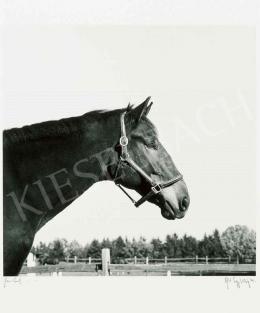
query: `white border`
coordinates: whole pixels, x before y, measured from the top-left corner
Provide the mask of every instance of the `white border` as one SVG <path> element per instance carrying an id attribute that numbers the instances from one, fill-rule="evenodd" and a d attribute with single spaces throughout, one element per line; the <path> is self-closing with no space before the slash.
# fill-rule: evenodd
<path id="1" fill-rule="evenodd" d="M 197 311 L 204 312 L 241 312 L 249 310 L 256 313 L 259 309 L 257 307 L 256 284 L 252 283 L 251 289 L 243 283 L 239 288 L 234 284 L 231 289 L 227 290 L 224 277 L 175 277 L 167 278 L 149 277 L 93 278 L 87 277 L 65 278 L 60 277 L 49 279 L 32 277 L 28 279 L 23 279 L 21 283 L 11 283 L 6 287 L 2 289 L 3 293 L 1 304 L 3 311 L 16 312 L 26 309 L 27 312 L 36 311 L 56 310 L 69 312 L 81 310 L 93 312 L 110 311 L 117 312 L 169 312 L 179 310 L 183 312 Z M 46 0 L 42 1 L 32 0 L 7 0 L 2 2 L 4 11 L 0 22 L 7 24 L 51 24 L 124 25 L 248 25 L 255 26 L 257 19 L 257 1 L 253 0 L 200 0 L 195 1 L 173 0 L 163 0 L 159 1 L 151 0 L 143 0 L 121 1 L 117 0 L 103 1 L 87 1 L 79 0 L 69 1 L 65 0 L 55 1 Z M 260 155 L 258 146 L 258 160 Z M 259 61 L 257 67 L 259 74 Z M 259 207 L 259 198 L 257 203 Z"/>
<path id="2" fill-rule="evenodd" d="M 210 25 L 223 24 L 228 25 L 235 24 L 240 24 L 255 25 L 257 18 L 257 0 L 172 0 L 108 0 L 98 0 L 94 1 L 86 0 L 22 0 L 4 0 L 3 3 L 3 12 L 2 21 L 8 24 L 66 24 L 111 25 L 170 25 L 197 24 Z"/>

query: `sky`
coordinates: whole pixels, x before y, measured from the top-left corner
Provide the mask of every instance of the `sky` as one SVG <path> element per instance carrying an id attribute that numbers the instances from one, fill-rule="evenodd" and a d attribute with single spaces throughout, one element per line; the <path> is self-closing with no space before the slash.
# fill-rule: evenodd
<path id="1" fill-rule="evenodd" d="M 242 224 L 255 229 L 256 217 L 256 190 L 255 79 L 255 28 L 229 26 L 224 27 L 202 26 L 165 27 L 117 26 L 54 26 L 6 26 L 4 37 L 5 74 L 4 81 L 4 128 L 17 127 L 43 121 L 79 115 L 95 109 L 113 109 L 125 107 L 128 103 L 139 104 L 148 96 L 152 96 L 153 106 L 148 116 L 156 126 L 161 140 L 185 179 L 191 198 L 191 204 L 184 219 L 171 221 L 162 218 L 159 207 L 146 203 L 138 208 L 134 207 L 127 197 L 110 182 L 97 183 L 37 233 L 35 243 L 52 240 L 57 237 L 77 240 L 83 244 L 89 242 L 94 238 L 114 238 L 120 235 L 129 238 L 143 236 L 149 239 L 156 237 L 162 238 L 175 232 L 180 235 L 186 233 L 200 238 L 206 233 L 210 233 L 216 228 L 223 232 L 229 225 Z"/>

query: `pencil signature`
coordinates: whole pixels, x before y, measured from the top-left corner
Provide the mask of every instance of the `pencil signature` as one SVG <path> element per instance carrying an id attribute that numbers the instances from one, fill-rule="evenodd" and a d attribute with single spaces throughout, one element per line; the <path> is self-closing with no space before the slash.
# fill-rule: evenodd
<path id="1" fill-rule="evenodd" d="M 21 277 L 5 277 L 4 282 L 4 287 L 7 287 L 8 285 L 17 284 L 21 284 Z"/>
<path id="2" fill-rule="evenodd" d="M 225 283 L 227 290 L 229 290 L 234 287 L 239 289 L 244 287 L 247 288 L 251 288 L 255 285 L 256 281 L 255 278 L 241 277 L 236 277 L 232 276 L 234 277 L 225 277 Z"/>

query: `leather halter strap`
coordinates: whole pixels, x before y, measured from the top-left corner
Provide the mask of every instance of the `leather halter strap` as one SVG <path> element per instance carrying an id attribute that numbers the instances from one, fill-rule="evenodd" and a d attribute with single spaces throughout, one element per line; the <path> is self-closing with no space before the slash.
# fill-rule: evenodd
<path id="1" fill-rule="evenodd" d="M 119 142 L 121 148 L 121 152 L 114 179 L 115 184 L 125 193 L 134 204 L 136 208 L 156 194 L 159 194 L 163 189 L 168 187 L 174 184 L 183 179 L 183 176 L 180 174 L 175 178 L 168 181 L 164 183 L 157 183 L 140 167 L 139 167 L 129 155 L 127 148 L 128 142 L 128 137 L 127 139 L 125 124 L 124 119 L 126 112 L 125 112 L 120 115 L 121 132 L 121 136 Z M 119 169 L 122 163 L 126 163 L 130 166 L 142 177 L 150 184 L 151 188 L 149 192 L 137 201 L 134 200 L 120 184 L 116 182 L 118 175 Z"/>

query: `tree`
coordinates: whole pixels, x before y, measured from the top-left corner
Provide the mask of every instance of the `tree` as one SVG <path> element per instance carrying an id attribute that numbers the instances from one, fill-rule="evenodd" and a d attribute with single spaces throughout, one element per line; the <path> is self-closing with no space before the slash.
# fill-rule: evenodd
<path id="1" fill-rule="evenodd" d="M 140 237 L 137 242 L 136 238 L 132 240 L 131 247 L 131 251 L 132 257 L 135 256 L 138 258 L 144 258 L 148 256 L 149 258 L 152 254 L 152 251 L 153 247 L 151 243 L 146 242 L 146 240 L 144 237 Z"/>
<path id="2" fill-rule="evenodd" d="M 134 249 L 132 245 L 132 242 L 126 238 L 125 239 L 125 249 L 124 247 L 126 258 L 133 258 L 135 256 L 134 253 Z"/>
<path id="3" fill-rule="evenodd" d="M 87 257 L 97 258 L 101 258 L 101 245 L 98 240 L 94 239 L 91 243 L 87 251 Z"/>
<path id="4" fill-rule="evenodd" d="M 183 257 L 183 240 L 178 238 L 178 236 L 175 232 L 171 237 L 171 235 L 167 235 L 166 237 L 166 241 L 164 245 L 164 250 L 166 254 L 167 257 L 172 258 L 178 258 Z"/>
<path id="5" fill-rule="evenodd" d="M 198 255 L 202 257 L 207 256 L 212 258 L 216 257 L 220 257 L 225 256 L 225 252 L 223 249 L 223 247 L 220 238 L 219 232 L 218 230 L 214 230 L 213 234 L 208 236 L 205 234 L 202 240 L 199 241 L 198 246 Z"/>
<path id="6" fill-rule="evenodd" d="M 59 260 L 59 261 L 65 258 L 64 244 L 63 240 L 59 239 L 56 239 L 48 245 L 49 253 L 49 257 L 54 259 L 55 258 Z"/>
<path id="7" fill-rule="evenodd" d="M 197 240 L 193 237 L 191 236 L 187 236 L 186 233 L 183 237 L 182 255 L 184 257 L 193 257 L 197 255 L 198 251 L 198 244 Z"/>
<path id="8" fill-rule="evenodd" d="M 209 255 L 210 247 L 210 241 L 207 235 L 205 234 L 202 240 L 199 241 L 198 246 L 198 255 L 202 257 L 204 256 L 208 256 Z"/>
<path id="9" fill-rule="evenodd" d="M 216 228 L 213 233 L 213 236 L 210 236 L 210 239 L 212 243 L 212 249 L 210 254 L 209 257 L 224 257 L 226 253 L 225 252 L 223 248 L 223 246 L 221 242 L 219 231 Z"/>
<path id="10" fill-rule="evenodd" d="M 111 253 L 112 257 L 112 261 L 116 263 L 124 263 L 125 261 L 124 259 L 129 257 L 129 255 L 127 253 L 127 249 L 126 244 L 121 236 L 120 235 L 117 239 L 113 240 L 112 245 L 112 249 Z"/>
<path id="11" fill-rule="evenodd" d="M 247 226 L 235 225 L 237 226 L 233 226 L 229 227 L 222 233 L 221 238 L 221 242 L 224 250 L 226 254 L 235 257 L 237 256 L 241 258 L 250 257 L 255 257 L 256 253 L 256 235 L 255 231 L 251 230 L 249 230 Z"/>
<path id="12" fill-rule="evenodd" d="M 41 242 L 40 241 L 39 245 L 34 248 L 33 246 L 32 252 L 37 256 L 35 257 L 37 257 L 40 264 L 43 264 L 44 259 L 48 257 L 49 255 L 49 251 L 48 247 L 45 243 Z"/>
<path id="13" fill-rule="evenodd" d="M 103 239 L 101 243 L 101 250 L 103 248 L 107 248 L 112 249 L 112 242 L 107 238 L 105 239 Z"/>
<path id="14" fill-rule="evenodd" d="M 76 240 L 74 240 L 68 244 L 68 246 L 67 250 L 68 254 L 67 255 L 72 258 L 72 257 L 77 256 L 78 258 L 82 258 L 84 257 L 84 253 L 83 248 Z"/>
<path id="15" fill-rule="evenodd" d="M 40 242 L 38 246 L 35 247 L 32 251 L 32 252 L 36 254 L 37 257 L 40 257 L 45 254 L 48 253 L 48 248 L 46 244 L 42 242 Z"/>
<path id="16" fill-rule="evenodd" d="M 111 256 L 112 262 L 117 263 L 127 263 L 127 260 L 125 259 L 132 258 L 135 256 L 135 248 L 132 242 L 126 238 L 125 237 L 125 241 L 120 235 L 118 238 L 112 241 Z"/>
<path id="17" fill-rule="evenodd" d="M 151 241 L 152 249 L 151 254 L 152 258 L 163 258 L 165 256 L 163 243 L 162 242 L 159 238 L 153 238 Z"/>

